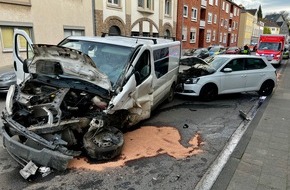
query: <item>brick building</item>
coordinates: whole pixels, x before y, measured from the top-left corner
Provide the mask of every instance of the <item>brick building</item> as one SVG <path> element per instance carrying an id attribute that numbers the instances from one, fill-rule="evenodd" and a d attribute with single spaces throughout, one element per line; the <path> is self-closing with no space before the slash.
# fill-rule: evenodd
<path id="1" fill-rule="evenodd" d="M 226 47 L 237 46 L 238 33 L 240 14 L 241 7 L 236 4 L 230 0 L 198 0 L 194 1 L 186 0 L 178 0 L 177 27 L 177 39 L 182 41 L 182 50 L 203 47 L 207 47 L 211 45 L 222 45 Z"/>

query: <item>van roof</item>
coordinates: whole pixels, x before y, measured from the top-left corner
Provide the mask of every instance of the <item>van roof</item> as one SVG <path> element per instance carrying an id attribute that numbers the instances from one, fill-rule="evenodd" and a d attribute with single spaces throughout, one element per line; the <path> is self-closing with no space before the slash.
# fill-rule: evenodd
<path id="1" fill-rule="evenodd" d="M 66 39 L 77 40 L 88 41 L 104 43 L 130 47 L 135 47 L 140 45 L 141 44 L 149 44 L 147 45 L 161 44 L 172 43 L 173 41 L 174 40 L 160 38 L 144 37 L 134 37 L 114 36 L 107 36 L 103 37 L 97 36 L 92 37 L 84 36 L 70 36 Z"/>

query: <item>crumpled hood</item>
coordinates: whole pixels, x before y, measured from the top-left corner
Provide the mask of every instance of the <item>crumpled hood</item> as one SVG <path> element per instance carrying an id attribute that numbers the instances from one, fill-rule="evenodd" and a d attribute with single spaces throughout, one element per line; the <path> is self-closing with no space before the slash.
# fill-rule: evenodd
<path id="1" fill-rule="evenodd" d="M 186 65 L 180 65 L 180 71 L 179 78 L 180 82 L 184 82 L 189 78 L 196 78 L 202 76 L 209 75 L 215 72 L 216 71 L 210 64 L 199 58 L 190 58 Z"/>
<path id="2" fill-rule="evenodd" d="M 99 86 L 107 90 L 111 90 L 111 83 L 107 75 L 101 72 L 96 66 L 92 59 L 87 55 L 79 51 L 69 48 L 52 45 L 38 44 L 34 44 L 33 47 L 34 52 L 34 56 L 29 66 L 29 73 L 36 74 L 41 74 L 53 77 L 58 77 L 74 78 L 81 79 Z"/>

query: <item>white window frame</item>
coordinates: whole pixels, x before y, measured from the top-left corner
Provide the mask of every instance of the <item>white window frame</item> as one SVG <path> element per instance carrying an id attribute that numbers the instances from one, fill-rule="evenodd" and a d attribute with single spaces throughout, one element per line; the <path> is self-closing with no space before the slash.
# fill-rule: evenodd
<path id="1" fill-rule="evenodd" d="M 230 4 L 226 3 L 226 13 L 229 13 L 229 5 Z"/>
<path id="2" fill-rule="evenodd" d="M 223 0 L 222 6 L 222 10 L 225 10 L 225 2 Z"/>
<path id="3" fill-rule="evenodd" d="M 187 41 L 187 27 L 183 27 L 182 34 L 182 41 Z"/>
<path id="4" fill-rule="evenodd" d="M 212 13 L 210 11 L 208 14 L 208 23 L 211 24 L 212 22 Z"/>
<path id="5" fill-rule="evenodd" d="M 206 41 L 207 43 L 211 42 L 211 30 L 207 30 L 206 37 Z"/>
<path id="6" fill-rule="evenodd" d="M 234 7 L 234 14 L 233 12 L 234 16 L 237 16 L 237 9 L 238 8 Z"/>
<path id="7" fill-rule="evenodd" d="M 222 32 L 220 32 L 219 41 L 221 43 L 223 39 L 223 35 Z"/>
<path id="8" fill-rule="evenodd" d="M 185 5 L 183 7 L 183 17 L 187 18 L 188 16 L 188 7 L 189 6 Z"/>
<path id="9" fill-rule="evenodd" d="M 235 42 L 237 42 L 237 34 L 235 34 L 234 41 Z"/>
<path id="10" fill-rule="evenodd" d="M 228 20 L 226 18 L 224 21 L 224 27 L 227 28 L 228 28 Z"/>
<path id="11" fill-rule="evenodd" d="M 196 30 L 197 32 L 196 28 L 191 28 L 190 31 L 190 43 L 196 43 Z"/>
<path id="12" fill-rule="evenodd" d="M 213 0 L 209 0 L 209 5 L 213 5 L 214 1 L 213 3 Z"/>
<path id="13" fill-rule="evenodd" d="M 214 14 L 214 22 L 216 25 L 217 21 L 217 14 Z"/>
<path id="14" fill-rule="evenodd" d="M 107 0 L 107 4 L 111 6 L 114 6 L 119 7 L 120 5 L 120 1 L 122 0 Z"/>
<path id="15" fill-rule="evenodd" d="M 212 41 L 215 41 L 216 39 L 216 30 L 213 30 Z"/>
<path id="16" fill-rule="evenodd" d="M 226 44 L 227 42 L 227 33 L 224 33 L 223 38 L 223 43 Z"/>
<path id="17" fill-rule="evenodd" d="M 197 21 L 197 18 L 198 12 L 197 8 L 193 7 L 192 8 L 192 13 L 191 20 L 193 21 Z"/>
<path id="18" fill-rule="evenodd" d="M 172 13 L 171 9 L 172 5 L 171 6 L 172 2 L 171 0 L 165 0 L 165 8 L 164 12 L 166 16 L 171 16 L 171 11 Z"/>
<path id="19" fill-rule="evenodd" d="M 223 26 L 224 24 L 224 20 L 225 19 L 221 18 L 221 22 L 220 26 Z"/>
<path id="20" fill-rule="evenodd" d="M 231 43 L 234 43 L 234 35 L 231 35 Z"/>
<path id="21" fill-rule="evenodd" d="M 215 0 L 215 5 L 218 6 L 218 0 Z"/>
<path id="22" fill-rule="evenodd" d="M 235 24 L 236 24 L 234 20 L 233 22 L 232 29 L 235 30 Z"/>
<path id="23" fill-rule="evenodd" d="M 137 2 L 138 8 L 139 8 L 150 11 L 154 11 L 154 0 L 138 0 Z"/>

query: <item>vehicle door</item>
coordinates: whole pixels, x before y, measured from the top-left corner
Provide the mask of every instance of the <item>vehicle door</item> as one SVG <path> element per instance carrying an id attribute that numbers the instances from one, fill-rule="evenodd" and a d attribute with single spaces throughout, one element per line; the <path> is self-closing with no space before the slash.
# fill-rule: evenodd
<path id="1" fill-rule="evenodd" d="M 237 59 L 233 59 L 224 66 L 221 70 L 221 78 L 220 93 L 232 93 L 244 91 L 245 86 L 246 82 L 246 73 L 244 69 L 244 59 L 240 58 L 235 58 Z M 226 69 L 231 69 L 230 73 L 226 71 Z"/>
<path id="2" fill-rule="evenodd" d="M 151 73 L 152 72 L 151 61 L 150 57 L 152 51 L 145 47 L 142 47 L 139 52 L 134 59 L 133 63 L 127 71 L 126 75 L 127 81 L 123 87 L 121 92 L 112 100 L 112 110 L 116 110 L 125 109 L 129 110 L 130 114 L 129 125 L 133 125 L 137 123 L 142 120 L 146 119 L 150 117 L 153 99 L 153 87 L 152 85 L 153 77 Z"/>
<path id="3" fill-rule="evenodd" d="M 25 64 L 29 64 L 34 54 L 33 51 L 32 46 L 32 42 L 28 34 L 23 30 L 21 30 L 15 29 L 14 33 L 13 44 L 13 50 L 14 68 L 16 73 L 17 79 L 17 84 L 19 84 L 25 80 L 28 76 L 28 73 L 25 73 L 23 69 L 23 65 Z"/>
<path id="4" fill-rule="evenodd" d="M 263 69 L 267 67 L 266 63 L 261 59 L 259 58 L 248 58 L 246 59 L 245 60 L 245 70 L 247 71 L 246 76 L 246 90 L 250 91 L 253 90 L 258 90 L 263 81 L 266 79 L 267 75 L 267 69 Z"/>

